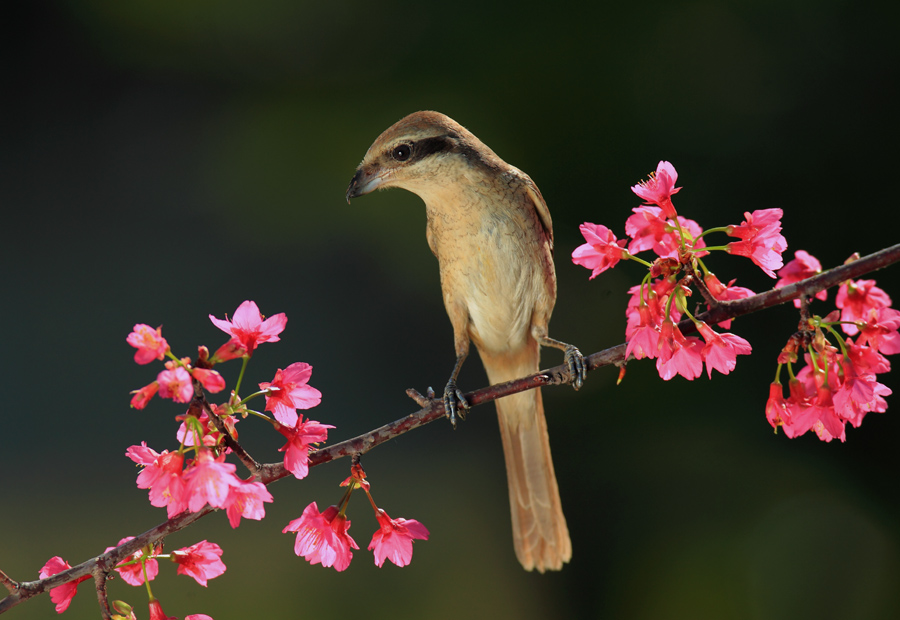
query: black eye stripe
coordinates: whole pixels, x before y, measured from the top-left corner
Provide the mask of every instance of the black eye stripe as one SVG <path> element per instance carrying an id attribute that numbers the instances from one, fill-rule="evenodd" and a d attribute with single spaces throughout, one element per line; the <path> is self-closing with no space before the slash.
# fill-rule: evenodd
<path id="1" fill-rule="evenodd" d="M 437 136 L 423 139 L 410 143 L 402 143 L 395 146 L 390 150 L 389 154 L 392 159 L 399 162 L 404 162 L 412 159 L 419 160 L 434 154 L 452 151 L 456 146 L 454 142 L 450 137 L 446 136 Z"/>

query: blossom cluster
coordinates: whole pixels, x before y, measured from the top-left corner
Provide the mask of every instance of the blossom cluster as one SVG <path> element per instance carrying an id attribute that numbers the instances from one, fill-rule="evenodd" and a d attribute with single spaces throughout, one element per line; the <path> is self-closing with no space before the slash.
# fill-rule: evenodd
<path id="1" fill-rule="evenodd" d="M 163 553 L 161 547 L 147 546 L 137 551 L 114 568 L 126 583 L 133 586 L 145 586 L 149 589 L 148 582 L 154 580 L 159 572 L 159 559 L 168 559 L 177 564 L 177 574 L 189 576 L 205 587 L 208 580 L 223 574 L 226 568 L 220 558 L 223 552 L 219 546 L 205 540 L 190 546 L 168 553 Z M 63 613 L 69 606 L 77 591 L 77 585 L 91 577 L 87 574 L 71 582 L 66 583 L 50 590 L 50 596 L 57 613 Z M 39 575 L 42 580 L 71 568 L 68 562 L 56 555 L 46 562 Z M 201 620 L 209 617 L 202 614 L 188 615 L 184 620 Z M 117 545 L 121 545 L 133 539 L 133 537 L 125 537 Z M 154 617 L 153 603 L 151 599 L 150 618 Z M 107 547 L 106 552 L 111 551 L 115 547 Z M 157 617 L 168 618 L 164 615 Z"/>
<path id="2" fill-rule="evenodd" d="M 427 540 L 430 534 L 427 528 L 415 519 L 391 518 L 384 510 L 377 507 L 370 492 L 370 485 L 359 463 L 353 465 L 351 475 L 341 484 L 348 488 L 339 504 L 331 506 L 320 512 L 316 502 L 310 503 L 299 518 L 292 521 L 284 528 L 283 533 L 296 532 L 294 551 L 296 555 L 304 557 L 312 564 L 320 563 L 325 567 L 333 567 L 338 571 L 346 570 L 352 558 L 352 550 L 359 550 L 358 545 L 348 532 L 351 523 L 346 517 L 346 508 L 353 491 L 360 488 L 364 490 L 374 511 L 379 528 L 374 534 L 367 549 L 374 552 L 375 563 L 380 569 L 386 559 L 401 567 L 409 564 L 412 556 L 414 539 Z"/>
<path id="3" fill-rule="evenodd" d="M 766 405 L 766 417 L 775 430 L 782 428 L 787 436 L 793 438 L 813 430 L 821 440 L 829 442 L 834 438 L 846 441 L 846 423 L 858 428 L 867 412 L 885 412 L 887 405 L 885 398 L 892 391 L 877 380 L 877 375 L 890 371 L 890 361 L 884 356 L 900 353 L 900 311 L 892 308 L 890 297 L 871 280 L 851 280 L 840 284 L 835 301 L 836 309 L 824 317 L 813 315 L 806 320 L 800 331 L 791 336 L 778 358 L 778 368 Z M 821 270 L 818 260 L 807 253 L 797 252 L 796 258 L 778 273 L 782 278 L 776 286 L 783 286 Z M 786 365 L 789 375 L 787 399 L 780 379 L 782 370 Z M 806 365 L 797 372 L 793 370 L 801 353 Z"/>
<path id="4" fill-rule="evenodd" d="M 737 355 L 750 354 L 752 347 L 745 339 L 727 331 L 718 331 L 690 313 L 687 300 L 696 286 L 707 304 L 750 297 L 755 293 L 731 280 L 726 284 L 709 270 L 704 259 L 716 250 L 748 258 L 783 287 L 821 273 L 821 262 L 801 249 L 786 266 L 781 258 L 788 245 L 781 231 L 782 209 L 772 208 L 746 212 L 742 223 L 704 230 L 696 221 L 679 216 L 671 198 L 682 188 L 674 187 L 678 176 L 673 164 L 662 160 L 648 180 L 630 188 L 646 203 L 633 209 L 624 226 L 628 239 L 620 239 L 606 226 L 586 222 L 580 227 L 586 243 L 573 250 L 573 262 L 592 270 L 591 279 L 623 260 L 635 260 L 649 268 L 641 284 L 630 289 L 626 313 L 626 357 L 655 359 L 658 373 L 665 381 L 679 375 L 691 380 L 701 376 L 704 366 L 710 379 L 714 370 L 726 375 L 735 369 Z M 789 438 L 799 436 L 812 428 L 822 440 L 844 439 L 846 422 L 858 427 L 866 413 L 885 411 L 890 390 L 876 379 L 891 367 L 884 355 L 900 352 L 900 312 L 891 308 L 891 298 L 871 280 L 845 281 L 837 291 L 837 311 L 823 318 L 813 315 L 779 355 L 778 371 L 766 407 L 766 416 L 774 428 L 782 427 Z M 737 240 L 718 246 L 709 246 L 704 238 L 711 233 L 722 233 Z M 783 365 L 789 370 L 789 397 L 785 399 L 779 378 Z M 688 318 L 700 337 L 682 333 L 678 321 Z M 635 255 L 648 250 L 657 255 L 651 263 Z M 794 373 L 799 353 L 808 365 Z M 826 300 L 827 290 L 817 292 L 813 299 Z M 723 330 L 731 329 L 730 319 L 716 325 Z M 800 298 L 793 303 L 801 308 Z"/>
<path id="5" fill-rule="evenodd" d="M 327 429 L 334 427 L 305 419 L 296 410 L 312 408 L 321 402 L 321 392 L 308 384 L 312 371 L 310 364 L 298 362 L 277 371 L 272 381 L 259 384 L 259 391 L 242 399 L 235 388 L 227 402 L 205 408 L 192 405 L 180 419 L 182 423 L 176 434 L 180 447 L 174 452 L 153 450 L 144 443 L 129 448 L 125 454 L 142 468 L 137 479 L 137 487 L 149 490 L 150 504 L 166 508 L 170 518 L 186 510 L 196 512 L 207 506 L 226 510 L 231 526 L 238 527 L 241 517 L 258 520 L 265 516 L 264 503 L 274 501 L 262 482 L 237 477 L 235 465 L 225 461 L 228 451 L 225 433 L 233 440 L 237 439 L 236 422 L 252 414 L 268 421 L 288 442 L 282 446 L 285 467 L 298 479 L 308 475 L 308 455 L 312 446 L 327 439 Z M 241 356 L 245 365 L 260 343 L 278 341 L 288 321 L 283 312 L 265 319 L 255 302 L 247 300 L 239 306 L 231 320 L 209 317 L 214 325 L 228 334 L 231 338 L 210 357 L 205 347 L 200 347 L 196 362 L 174 357 L 160 330 L 139 323 L 126 341 L 138 349 L 135 358 L 141 364 L 168 356 L 167 369 L 159 374 L 156 381 L 135 392 L 131 406 L 142 410 L 158 389 L 160 395 L 184 403 L 194 403 L 195 390 L 203 388 L 212 393 L 219 393 L 226 385 L 220 374 L 208 367 Z M 246 402 L 263 395 L 266 402 L 264 410 L 273 414 L 273 418 L 249 408 Z"/>
<path id="6" fill-rule="evenodd" d="M 720 332 L 692 315 L 688 309 L 688 298 L 692 293 L 691 285 L 699 287 L 707 299 L 724 300 L 740 299 L 754 294 L 752 290 L 734 285 L 734 279 L 724 285 L 708 268 L 703 258 L 717 250 L 749 258 L 771 277 L 775 277 L 774 270 L 782 267 L 781 255 L 788 245 L 781 232 L 782 209 L 764 209 L 746 213 L 743 221 L 739 224 L 705 230 L 695 221 L 678 214 L 671 197 L 682 189 L 675 187 L 677 172 L 671 163 L 662 160 L 649 179 L 630 189 L 646 203 L 633 209 L 633 213 L 625 222 L 625 232 L 629 239 L 619 239 L 606 226 L 585 222 L 580 228 L 586 243 L 573 250 L 573 262 L 592 270 L 591 279 L 623 260 L 634 260 L 648 266 L 648 273 L 640 285 L 631 288 L 626 313 L 627 357 L 656 359 L 657 372 L 667 381 L 677 375 L 692 380 L 700 376 L 705 365 L 709 378 L 714 370 L 726 375 L 735 368 L 737 355 L 750 354 L 751 346 L 745 339 L 726 331 Z M 721 232 L 737 240 L 721 246 L 708 246 L 704 236 L 714 232 Z M 677 324 L 684 317 L 690 319 L 701 337 L 685 335 Z M 651 263 L 636 254 L 650 250 L 656 257 Z M 730 320 L 716 326 L 724 330 L 730 329 Z"/>

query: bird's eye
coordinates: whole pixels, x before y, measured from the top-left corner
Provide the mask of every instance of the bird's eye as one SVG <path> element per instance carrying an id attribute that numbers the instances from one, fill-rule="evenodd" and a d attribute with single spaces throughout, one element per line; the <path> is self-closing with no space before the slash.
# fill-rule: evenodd
<path id="1" fill-rule="evenodd" d="M 400 144 L 392 149 L 391 154 L 392 158 L 397 161 L 402 162 L 408 160 L 411 154 L 411 148 L 409 144 Z"/>

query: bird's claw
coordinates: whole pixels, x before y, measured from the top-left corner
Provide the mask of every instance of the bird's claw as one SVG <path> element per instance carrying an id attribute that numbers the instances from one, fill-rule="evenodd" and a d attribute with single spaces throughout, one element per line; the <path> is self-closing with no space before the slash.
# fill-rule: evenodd
<path id="1" fill-rule="evenodd" d="M 465 416 L 469 409 L 469 405 L 464 396 L 463 392 L 457 388 L 455 381 L 452 380 L 447 383 L 443 396 L 443 403 L 446 415 L 450 418 L 451 425 L 455 429 L 457 425 L 457 419 L 465 420 Z"/>
<path id="2" fill-rule="evenodd" d="M 583 385 L 587 373 L 587 369 L 583 355 L 574 345 L 568 345 L 565 350 L 564 359 L 569 375 L 569 381 L 573 386 L 575 390 L 579 390 Z"/>

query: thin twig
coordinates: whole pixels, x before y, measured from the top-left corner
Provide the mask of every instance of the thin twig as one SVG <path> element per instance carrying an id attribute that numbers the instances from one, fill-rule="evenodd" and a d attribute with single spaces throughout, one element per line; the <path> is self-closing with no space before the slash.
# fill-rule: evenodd
<path id="1" fill-rule="evenodd" d="M 867 256 L 796 283 L 739 300 L 719 302 L 708 311 L 700 314 L 697 318 L 712 324 L 745 315 L 802 297 L 810 297 L 819 291 L 885 267 L 900 261 L 900 243 Z M 104 574 L 143 546 L 156 543 L 172 533 L 182 529 L 215 510 L 208 506 L 196 513 L 182 513 L 107 552 L 51 577 L 35 581 L 17 583 L 0 570 L 0 580 L 12 593 L 0 601 L 0 614 L 36 595 L 83 576 L 100 572 Z M 437 399 L 416 412 L 357 437 L 309 453 L 310 468 L 343 457 L 362 454 L 393 438 L 445 416 L 442 400 Z M 484 388 L 465 394 L 466 401 L 473 407 L 508 395 L 542 386 L 563 384 L 569 378 L 565 365 L 559 365 L 530 376 Z M 588 370 L 625 363 L 625 343 L 590 355 L 585 360 Z M 258 476 L 265 485 L 289 475 L 283 463 L 259 464 Z"/>

